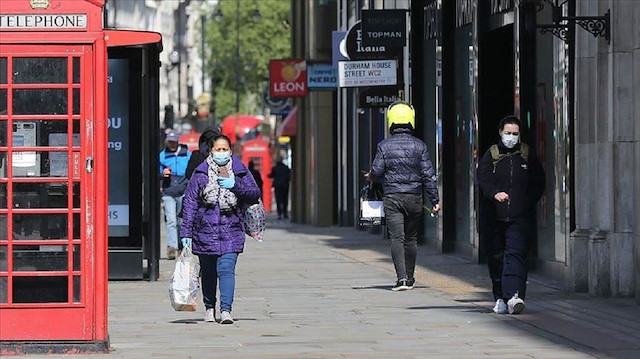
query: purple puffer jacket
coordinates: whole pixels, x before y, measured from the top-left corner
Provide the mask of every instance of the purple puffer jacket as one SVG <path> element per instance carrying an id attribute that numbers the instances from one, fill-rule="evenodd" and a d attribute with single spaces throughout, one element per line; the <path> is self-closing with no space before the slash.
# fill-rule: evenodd
<path id="1" fill-rule="evenodd" d="M 244 247 L 245 237 L 244 225 L 242 221 L 242 214 L 239 208 L 228 215 L 221 215 L 218 205 L 207 208 L 200 194 L 208 182 L 208 165 L 206 160 L 195 169 L 188 185 L 183 200 L 183 215 L 181 227 L 181 238 L 192 238 L 192 249 L 194 254 L 215 255 L 220 255 L 228 253 L 241 253 Z M 260 191 L 255 182 L 252 175 L 237 157 L 233 156 L 232 169 L 235 176 L 235 185 L 231 190 L 238 199 L 238 203 L 256 203 L 260 195 Z"/>

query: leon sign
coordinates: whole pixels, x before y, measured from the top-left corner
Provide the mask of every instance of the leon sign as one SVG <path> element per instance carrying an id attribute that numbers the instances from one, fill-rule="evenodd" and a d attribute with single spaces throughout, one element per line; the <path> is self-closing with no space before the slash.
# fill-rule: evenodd
<path id="1" fill-rule="evenodd" d="M 287 60 L 271 60 L 269 64 L 270 76 L 270 95 L 272 98 L 287 97 L 305 97 L 307 94 L 307 76 L 306 61 L 301 59 L 291 59 Z"/>

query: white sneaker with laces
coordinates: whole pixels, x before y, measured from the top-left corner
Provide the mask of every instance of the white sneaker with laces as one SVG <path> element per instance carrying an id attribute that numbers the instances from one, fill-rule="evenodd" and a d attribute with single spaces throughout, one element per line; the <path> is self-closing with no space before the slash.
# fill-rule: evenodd
<path id="1" fill-rule="evenodd" d="M 512 298 L 508 300 L 507 304 L 508 308 L 508 313 L 511 314 L 518 314 L 522 312 L 525 308 L 525 304 L 523 299 L 519 298 L 518 292 L 517 294 L 516 292 Z"/>
<path id="2" fill-rule="evenodd" d="M 204 322 L 215 322 L 215 309 L 213 308 L 208 308 L 205 313 L 204 320 Z"/>
<path id="3" fill-rule="evenodd" d="M 221 314 L 221 319 L 220 323 L 223 324 L 233 324 L 234 322 L 234 321 L 229 311 L 222 311 Z"/>
<path id="4" fill-rule="evenodd" d="M 497 300 L 495 305 L 493 308 L 493 312 L 497 314 L 506 314 L 508 310 L 507 306 L 504 302 L 504 300 L 500 298 L 500 299 Z"/>

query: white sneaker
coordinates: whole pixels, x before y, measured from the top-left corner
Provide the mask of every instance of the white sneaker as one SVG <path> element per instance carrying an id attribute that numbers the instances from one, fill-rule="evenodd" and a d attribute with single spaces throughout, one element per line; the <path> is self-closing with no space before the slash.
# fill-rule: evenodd
<path id="1" fill-rule="evenodd" d="M 222 311 L 221 314 L 221 319 L 220 323 L 223 324 L 233 324 L 234 322 L 234 321 L 229 311 Z"/>
<path id="2" fill-rule="evenodd" d="M 493 308 L 493 312 L 497 314 L 503 314 L 507 313 L 508 309 L 506 304 L 504 303 L 503 299 L 498 299 L 496 302 L 495 306 Z"/>
<path id="3" fill-rule="evenodd" d="M 508 313 L 511 314 L 518 314 L 522 312 L 525 308 L 525 304 L 523 300 L 519 297 L 517 292 L 512 298 L 508 300 L 507 304 L 508 308 Z"/>
<path id="4" fill-rule="evenodd" d="M 205 313 L 204 320 L 204 322 L 215 322 L 215 309 L 213 308 L 208 308 Z"/>

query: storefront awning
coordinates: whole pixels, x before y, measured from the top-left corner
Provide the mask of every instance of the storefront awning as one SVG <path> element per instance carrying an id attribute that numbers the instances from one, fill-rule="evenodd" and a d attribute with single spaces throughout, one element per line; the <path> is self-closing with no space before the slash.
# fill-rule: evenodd
<path id="1" fill-rule="evenodd" d="M 276 132 L 277 137 L 286 136 L 296 136 L 297 132 L 298 112 L 298 107 L 294 106 L 290 112 L 281 123 Z"/>

